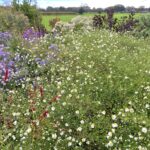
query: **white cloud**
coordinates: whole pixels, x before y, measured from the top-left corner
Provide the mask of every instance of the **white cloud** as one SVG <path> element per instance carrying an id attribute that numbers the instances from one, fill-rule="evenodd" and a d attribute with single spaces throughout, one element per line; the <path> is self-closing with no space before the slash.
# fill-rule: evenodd
<path id="1" fill-rule="evenodd" d="M 42 8 L 45 8 L 49 6 L 56 7 L 62 6 L 69 7 L 78 7 L 82 5 L 80 4 L 87 4 L 91 7 L 96 7 L 96 8 L 100 7 L 104 8 L 110 6 L 112 6 L 116 4 L 122 4 L 126 6 L 133 6 L 137 7 L 141 6 L 150 7 L 150 0 L 37 0 L 38 6 Z M 5 4 L 10 2 L 13 0 L 0 0 L 0 3 L 5 2 Z"/>
<path id="2" fill-rule="evenodd" d="M 100 7 L 106 7 L 111 6 L 117 4 L 122 4 L 126 6 L 133 6 L 137 7 L 141 6 L 150 7 L 150 3 L 149 0 L 87 0 L 89 5 L 93 7 L 95 6 Z"/>
<path id="3" fill-rule="evenodd" d="M 38 0 L 39 7 L 43 7 L 46 8 L 48 6 L 57 7 L 61 6 L 70 7 L 72 6 L 77 7 L 82 5 L 80 4 L 87 4 L 91 7 L 96 7 L 96 8 L 100 7 L 104 8 L 110 6 L 112 6 L 118 4 L 122 4 L 126 6 L 133 6 L 137 7 L 141 6 L 150 7 L 150 2 L 149 2 L 150 0 Z"/>
<path id="4" fill-rule="evenodd" d="M 69 7 L 73 7 L 71 6 L 76 7 L 77 7 L 81 5 L 86 0 L 38 0 L 38 6 L 41 7 L 41 6 L 45 8 L 48 6 L 57 7 L 62 6 Z"/>

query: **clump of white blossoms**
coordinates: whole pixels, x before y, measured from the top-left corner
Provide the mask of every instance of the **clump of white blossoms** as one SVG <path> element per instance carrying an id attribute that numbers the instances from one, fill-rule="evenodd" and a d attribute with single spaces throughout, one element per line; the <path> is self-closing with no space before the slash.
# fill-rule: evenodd
<path id="1" fill-rule="evenodd" d="M 86 140 L 86 138 L 82 138 L 82 142 L 85 142 Z"/>
<path id="2" fill-rule="evenodd" d="M 107 140 L 108 139 L 112 137 L 112 132 L 108 132 L 107 136 Z"/>
<path id="3" fill-rule="evenodd" d="M 118 124 L 117 123 L 113 123 L 112 126 L 113 128 L 117 128 L 118 126 Z"/>
<path id="4" fill-rule="evenodd" d="M 78 126 L 77 131 L 81 132 L 82 131 L 82 127 L 79 127 Z"/>
<path id="5" fill-rule="evenodd" d="M 114 145 L 112 141 L 108 141 L 110 142 L 106 144 L 106 147 L 113 147 L 113 145 Z"/>
<path id="6" fill-rule="evenodd" d="M 79 110 L 78 110 L 74 112 L 77 114 L 79 114 Z"/>
<path id="7" fill-rule="evenodd" d="M 84 120 L 81 120 L 80 123 L 83 124 L 84 124 Z"/>
<path id="8" fill-rule="evenodd" d="M 150 107 L 149 103 L 148 105 L 147 103 L 145 106 L 145 108 L 149 109 Z"/>
<path id="9" fill-rule="evenodd" d="M 95 129 L 95 124 L 93 122 L 91 125 L 92 130 L 94 127 Z"/>
<path id="10" fill-rule="evenodd" d="M 16 126 L 17 125 L 17 121 L 16 120 L 12 123 Z"/>
<path id="11" fill-rule="evenodd" d="M 54 111 L 55 109 L 55 107 L 51 107 L 51 110 Z"/>
<path id="12" fill-rule="evenodd" d="M 104 111 L 100 112 L 104 115 L 106 114 L 106 111 Z"/>
<path id="13" fill-rule="evenodd" d="M 72 146 L 72 142 L 68 142 L 68 147 Z"/>
<path id="14" fill-rule="evenodd" d="M 116 120 L 117 116 L 116 115 L 112 115 L 112 120 Z"/>
<path id="15" fill-rule="evenodd" d="M 55 133 L 53 134 L 52 135 L 52 139 L 56 139 L 57 138 L 57 134 Z"/>
<path id="16" fill-rule="evenodd" d="M 70 125 L 67 123 L 65 123 L 65 126 L 68 127 Z"/>
<path id="17" fill-rule="evenodd" d="M 16 115 L 16 117 L 21 115 L 20 114 L 18 111 L 17 113 L 15 112 L 11 114 L 15 117 Z"/>
<path id="18" fill-rule="evenodd" d="M 147 128 L 143 127 L 142 130 L 143 133 L 147 133 L 148 129 L 147 131 Z"/>
<path id="19" fill-rule="evenodd" d="M 66 106 L 66 102 L 63 102 L 62 105 L 65 106 Z"/>
<path id="20" fill-rule="evenodd" d="M 129 108 L 125 108 L 125 112 L 129 112 L 130 111 Z"/>
<path id="21" fill-rule="evenodd" d="M 29 133 L 33 130 L 32 129 L 31 127 L 27 127 L 29 128 L 25 131 L 28 133 Z"/>

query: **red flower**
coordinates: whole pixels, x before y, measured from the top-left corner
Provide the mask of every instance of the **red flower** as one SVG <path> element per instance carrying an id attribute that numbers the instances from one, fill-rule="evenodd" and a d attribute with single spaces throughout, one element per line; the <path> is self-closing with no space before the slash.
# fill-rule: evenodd
<path id="1" fill-rule="evenodd" d="M 8 68 L 5 68 L 5 72 L 4 81 L 6 82 L 8 78 L 8 74 L 9 74 Z"/>
<path id="2" fill-rule="evenodd" d="M 33 112 L 37 109 L 35 107 L 31 107 L 29 110 L 31 112 Z"/>
<path id="3" fill-rule="evenodd" d="M 61 96 L 59 95 L 52 98 L 52 100 L 48 103 L 50 104 L 57 101 Z"/>
<path id="4" fill-rule="evenodd" d="M 48 111 L 46 109 L 43 113 L 43 117 L 47 117 L 48 115 Z"/>
<path id="5" fill-rule="evenodd" d="M 40 86 L 40 94 L 42 98 L 44 95 L 44 91 L 42 86 Z"/>

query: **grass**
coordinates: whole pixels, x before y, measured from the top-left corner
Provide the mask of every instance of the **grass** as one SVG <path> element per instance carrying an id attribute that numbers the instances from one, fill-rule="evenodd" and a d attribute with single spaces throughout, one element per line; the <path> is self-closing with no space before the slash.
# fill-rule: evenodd
<path id="1" fill-rule="evenodd" d="M 76 16 L 77 15 L 43 15 L 42 17 L 42 21 L 43 25 L 47 28 L 46 29 L 50 30 L 49 21 L 50 20 L 54 18 L 58 17 L 62 20 L 61 21 L 65 22 L 69 22 L 70 20 Z"/>
<path id="2" fill-rule="evenodd" d="M 46 29 L 50 30 L 51 28 L 49 25 L 49 20 L 50 20 L 56 17 L 59 17 L 61 21 L 66 22 L 72 21 L 70 20 L 78 15 L 79 14 L 75 14 L 71 15 L 73 14 L 66 15 L 68 14 L 63 15 L 65 14 L 61 15 L 62 14 L 55 15 L 57 14 L 53 15 L 43 15 L 42 18 L 42 23 L 46 28 Z M 114 17 L 120 18 L 124 16 L 127 16 L 129 14 L 127 13 L 115 13 Z M 93 17 L 96 13 L 86 13 L 81 16 L 89 16 Z M 143 14 L 140 13 L 138 13 L 134 16 L 138 18 L 139 17 Z"/>
<path id="3" fill-rule="evenodd" d="M 43 25 L 47 28 L 46 29 L 50 30 L 49 21 L 50 20 L 54 18 L 59 17 L 61 21 L 66 22 L 72 21 L 70 20 L 72 19 L 78 15 L 79 14 L 75 14 L 71 15 L 73 14 L 66 15 L 68 14 L 64 15 L 60 15 L 62 14 L 56 15 L 57 14 L 53 15 L 43 15 L 42 17 L 42 21 Z M 91 14 L 93 13 L 87 13 L 82 16 L 94 16 L 95 13 Z"/>

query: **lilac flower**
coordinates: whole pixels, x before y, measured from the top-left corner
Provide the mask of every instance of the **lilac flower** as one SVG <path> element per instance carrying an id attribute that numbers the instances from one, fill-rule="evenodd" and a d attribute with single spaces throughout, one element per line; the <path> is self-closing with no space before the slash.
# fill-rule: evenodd
<path id="1" fill-rule="evenodd" d="M 57 45 L 55 44 L 51 44 L 48 49 L 58 51 L 59 50 Z"/>
<path id="2" fill-rule="evenodd" d="M 0 32 L 0 45 L 3 44 L 6 46 L 8 42 L 11 38 L 12 37 L 10 33 L 8 32 Z"/>
<path id="3" fill-rule="evenodd" d="M 23 38 L 27 40 L 32 42 L 33 41 L 36 39 L 37 39 L 44 36 L 46 34 L 41 30 L 36 31 L 34 28 L 28 28 L 30 29 L 25 30 L 23 34 Z"/>

